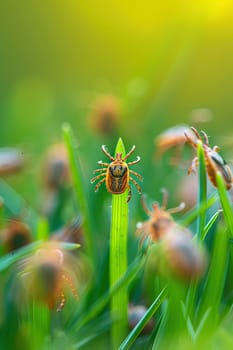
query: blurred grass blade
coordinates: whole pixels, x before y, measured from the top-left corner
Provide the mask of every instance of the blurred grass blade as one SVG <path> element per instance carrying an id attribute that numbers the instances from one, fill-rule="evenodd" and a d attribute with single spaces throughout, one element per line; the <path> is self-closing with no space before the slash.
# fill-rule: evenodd
<path id="1" fill-rule="evenodd" d="M 0 231 L 4 225 L 3 226 L 4 210 L 4 202 L 2 198 L 0 196 Z M 3 244 L 0 244 L 0 257 L 4 255 L 4 251 Z"/>
<path id="2" fill-rule="evenodd" d="M 2 197 L 0 195 L 0 230 L 3 226 L 4 211 L 4 201 Z"/>
<path id="3" fill-rule="evenodd" d="M 197 142 L 198 168 L 198 180 L 199 184 L 198 187 L 198 207 L 202 206 L 203 205 L 205 210 L 201 211 L 197 219 L 197 235 L 199 239 L 203 240 L 204 235 L 204 231 L 206 220 L 206 213 L 207 191 L 207 178 L 206 174 L 205 157 L 204 151 L 202 145 L 202 143 L 199 139 Z"/>
<path id="4" fill-rule="evenodd" d="M 46 350 L 50 348 L 48 343 L 50 339 L 50 318 L 51 320 L 49 308 L 40 304 L 34 300 L 31 305 L 30 303 L 24 315 L 22 321 L 22 325 L 26 330 L 27 339 L 28 343 L 30 349 L 37 350 Z"/>
<path id="5" fill-rule="evenodd" d="M 228 195 L 222 176 L 220 172 L 217 172 L 216 177 L 216 179 L 218 187 L 218 192 L 221 203 L 223 210 L 223 214 L 227 224 L 229 228 L 230 233 L 230 237 L 233 238 L 233 214 L 232 207 L 229 196 Z"/>
<path id="6" fill-rule="evenodd" d="M 77 243 L 61 242 L 59 242 L 59 245 L 64 249 L 70 251 L 75 250 L 81 247 L 81 245 Z"/>
<path id="7" fill-rule="evenodd" d="M 41 244 L 41 242 L 37 241 L 38 242 L 31 243 L 31 244 L 21 248 L 13 253 L 10 253 L 0 258 L 0 272 L 1 272 L 7 269 L 13 264 L 25 257 L 29 254 L 35 251 Z"/>
<path id="8" fill-rule="evenodd" d="M 0 178 L 0 196 L 2 197 L 4 204 L 4 206 L 13 216 L 21 218 L 21 216 L 24 222 L 28 224 L 31 229 L 34 236 L 35 236 L 36 231 L 37 227 L 38 216 L 36 212 L 30 207 L 27 205 L 26 201 L 7 184 L 4 180 Z"/>
<path id="9" fill-rule="evenodd" d="M 209 307 L 205 312 L 203 316 L 199 322 L 195 333 L 195 339 L 197 340 L 200 336 L 200 335 L 203 330 L 203 329 L 208 321 L 209 318 L 211 314 L 211 310 Z"/>
<path id="10" fill-rule="evenodd" d="M 47 219 L 43 217 L 39 217 L 38 220 L 37 224 L 36 237 L 37 240 L 41 240 L 41 241 L 45 240 L 49 238 L 49 226 L 48 221 Z"/>
<path id="11" fill-rule="evenodd" d="M 228 235 L 226 231 L 223 227 L 219 227 L 215 235 L 215 238 L 212 256 L 211 257 L 211 261 L 208 273 L 206 280 L 206 283 L 202 292 L 202 297 L 200 301 L 200 304 L 197 310 L 197 316 L 196 320 L 198 325 L 206 312 L 206 310 L 210 309 L 211 314 L 209 318 L 208 327 L 210 331 L 215 326 L 219 316 L 218 310 L 219 310 L 222 294 L 224 287 L 228 263 L 229 251 L 229 239 Z M 205 331 L 203 329 L 203 334 Z"/>
<path id="12" fill-rule="evenodd" d="M 159 294 L 149 308 L 145 314 L 124 341 L 121 345 L 120 344 L 119 350 L 128 350 L 132 345 L 148 322 L 152 317 L 158 309 L 166 297 L 167 293 L 167 288 L 165 287 Z"/>
<path id="13" fill-rule="evenodd" d="M 81 212 L 83 216 L 83 225 L 85 233 L 85 236 L 87 247 L 90 257 L 94 258 L 94 248 L 91 231 L 90 222 L 90 215 L 87 201 L 87 197 L 85 193 L 81 174 L 82 174 L 81 168 L 82 169 L 81 165 L 78 161 L 78 152 L 74 144 L 72 132 L 71 128 L 69 124 L 65 123 L 62 127 L 63 135 L 65 144 L 66 144 L 69 160 L 74 188 L 76 195 L 76 199 L 79 205 Z"/>
<path id="14" fill-rule="evenodd" d="M 108 332 L 111 325 L 111 320 L 109 316 L 109 313 L 105 313 L 99 317 L 85 327 L 80 331 L 76 332 L 76 336 L 78 340 L 78 342 L 73 345 L 71 349 L 76 349 L 78 350 L 83 348 L 86 349 L 92 349 L 95 343 L 93 341 L 97 338 L 104 334 Z M 91 333 L 90 331 L 91 328 Z"/>
<path id="15" fill-rule="evenodd" d="M 189 287 L 187 293 L 185 305 L 186 309 L 185 310 L 185 315 L 187 321 L 189 317 L 192 321 L 193 320 L 194 312 L 195 314 L 196 300 L 197 290 L 198 286 L 196 281 L 191 281 L 191 284 L 190 282 Z"/>

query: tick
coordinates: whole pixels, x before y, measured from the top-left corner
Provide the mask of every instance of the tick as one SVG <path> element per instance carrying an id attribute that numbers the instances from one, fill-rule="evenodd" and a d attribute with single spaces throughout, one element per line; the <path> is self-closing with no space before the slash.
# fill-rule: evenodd
<path id="1" fill-rule="evenodd" d="M 91 179 L 91 184 L 98 180 L 99 180 L 95 187 L 95 193 L 99 189 L 100 185 L 105 182 L 107 191 L 113 194 L 120 194 L 124 193 L 127 189 L 129 190 L 128 194 L 127 203 L 131 198 L 131 191 L 130 180 L 134 184 L 140 194 L 141 193 L 141 189 L 139 185 L 135 179 L 131 175 L 135 176 L 141 181 L 143 180 L 142 176 L 133 170 L 129 169 L 129 166 L 136 164 L 140 161 L 140 157 L 138 155 L 136 160 L 128 163 L 126 161 L 132 154 L 135 150 L 136 147 L 134 145 L 131 149 L 123 158 L 121 153 L 116 153 L 115 157 L 111 156 L 109 152 L 106 149 L 105 145 L 102 145 L 102 150 L 104 153 L 111 161 L 110 163 L 99 161 L 98 164 L 104 167 L 103 168 L 97 169 L 93 173 L 101 173 Z"/>
<path id="2" fill-rule="evenodd" d="M 209 145 L 209 140 L 207 135 L 204 131 L 200 131 L 203 137 L 203 141 L 198 131 L 193 127 L 189 127 L 195 134 L 198 140 L 202 142 L 204 152 L 206 168 L 209 179 L 215 188 L 217 187 L 216 178 L 216 174 L 219 170 L 223 178 L 225 185 L 226 189 L 228 190 L 232 187 L 233 177 L 231 170 L 224 159 L 219 155 L 219 147 L 215 145 L 212 149 Z M 188 170 L 188 174 L 195 172 L 198 166 L 198 157 L 196 157 L 192 160 L 192 164 Z M 195 149 L 197 149 L 197 142 L 194 142 L 189 136 L 185 130 L 184 134 L 186 138 L 188 143 Z"/>

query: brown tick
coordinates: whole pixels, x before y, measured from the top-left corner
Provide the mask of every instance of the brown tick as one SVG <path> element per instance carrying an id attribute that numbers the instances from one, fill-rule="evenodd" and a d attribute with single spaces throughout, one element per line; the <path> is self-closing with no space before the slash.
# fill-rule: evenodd
<path id="1" fill-rule="evenodd" d="M 133 170 L 129 169 L 129 166 L 138 163 L 140 159 L 139 155 L 136 160 L 131 162 L 126 163 L 126 161 L 131 155 L 135 149 L 134 145 L 129 152 L 122 159 L 122 153 L 117 153 L 115 158 L 109 154 L 104 145 L 102 145 L 102 150 L 104 153 L 111 161 L 110 163 L 100 161 L 97 163 L 105 168 L 96 169 L 93 173 L 100 172 L 100 174 L 96 176 L 91 179 L 91 183 L 93 183 L 97 180 L 99 180 L 94 188 L 96 192 L 104 181 L 106 184 L 107 191 L 113 194 L 119 194 L 124 193 L 127 189 L 129 190 L 128 195 L 127 202 L 129 202 L 131 195 L 131 188 L 129 183 L 130 181 L 134 184 L 137 189 L 139 193 L 141 193 L 141 189 L 139 185 L 134 178 L 131 177 L 131 174 L 135 176 L 142 181 L 142 176 Z"/>
<path id="2" fill-rule="evenodd" d="M 225 183 L 226 189 L 228 190 L 232 187 L 233 177 L 232 173 L 229 167 L 226 162 L 219 154 L 219 147 L 215 145 L 212 149 L 209 145 L 208 135 L 203 131 L 200 131 L 204 139 L 204 143 L 201 137 L 197 130 L 193 127 L 189 128 L 194 132 L 198 140 L 202 142 L 205 158 L 205 162 L 208 175 L 209 179 L 215 188 L 217 187 L 216 178 L 216 173 L 219 171 L 221 174 Z M 198 165 L 198 158 L 196 157 L 192 160 L 192 164 L 187 171 L 189 175 L 192 171 L 195 172 Z M 192 140 L 186 132 L 183 132 L 186 138 L 188 143 L 195 149 L 197 148 L 197 143 Z"/>

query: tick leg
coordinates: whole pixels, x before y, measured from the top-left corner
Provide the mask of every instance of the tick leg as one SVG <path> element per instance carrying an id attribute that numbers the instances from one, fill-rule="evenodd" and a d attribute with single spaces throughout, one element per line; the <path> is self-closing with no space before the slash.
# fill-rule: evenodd
<path id="1" fill-rule="evenodd" d="M 134 184 L 137 189 L 138 192 L 141 193 L 141 188 L 137 182 L 136 181 L 136 180 L 131 177 L 129 177 L 129 180 Z"/>
<path id="2" fill-rule="evenodd" d="M 201 132 L 204 138 L 205 143 L 208 147 L 209 143 L 209 140 L 207 134 L 202 130 Z"/>
<path id="3" fill-rule="evenodd" d="M 194 132 L 194 133 L 199 141 L 200 140 L 201 140 L 200 134 L 198 132 L 196 128 L 192 127 L 189 128 Z"/>
<path id="4" fill-rule="evenodd" d="M 64 280 L 69 286 L 71 290 L 74 297 L 77 298 L 79 297 L 73 282 L 71 278 L 66 275 L 62 275 L 62 277 Z"/>
<path id="5" fill-rule="evenodd" d="M 182 201 L 179 205 L 179 206 L 173 208 L 167 209 L 167 212 L 171 214 L 176 213 L 182 211 L 185 207 L 185 203 L 183 202 Z"/>
<path id="6" fill-rule="evenodd" d="M 108 169 L 106 168 L 100 168 L 102 169 L 97 169 L 93 171 L 93 173 L 106 171 Z"/>
<path id="7" fill-rule="evenodd" d="M 151 235 L 146 232 L 143 232 L 140 238 L 139 242 L 139 246 L 142 247 L 145 241 L 148 239 L 148 243 L 152 242 L 152 238 Z"/>
<path id="8" fill-rule="evenodd" d="M 145 212 L 149 217 L 153 215 L 153 214 L 149 209 L 147 206 L 145 199 L 145 195 L 142 195 L 141 198 L 141 203 L 143 208 Z"/>
<path id="9" fill-rule="evenodd" d="M 110 163 L 102 162 L 101 160 L 97 162 L 99 165 L 104 166 L 108 166 L 109 164 Z"/>
<path id="10" fill-rule="evenodd" d="M 141 158 L 138 156 L 137 155 L 137 159 L 134 161 L 128 163 L 127 162 L 128 166 L 135 164 L 139 162 Z"/>
<path id="11" fill-rule="evenodd" d="M 143 177 L 141 175 L 134 171 L 130 170 L 129 171 L 129 172 L 137 177 L 142 181 L 143 181 Z"/>
<path id="12" fill-rule="evenodd" d="M 107 150 L 106 151 L 106 146 L 104 145 L 102 145 L 101 149 L 102 147 L 102 150 L 109 159 L 113 161 L 115 160 L 114 157 L 113 158 Z"/>
<path id="13" fill-rule="evenodd" d="M 130 157 L 130 156 L 134 151 L 136 147 L 135 144 L 131 149 L 122 160 L 124 161 L 128 158 Z"/>
<path id="14" fill-rule="evenodd" d="M 96 185 L 95 188 L 95 192 L 97 192 L 101 184 L 105 181 L 105 177 L 99 181 Z M 102 175 L 102 174 L 101 173 L 101 175 Z"/>
<path id="15" fill-rule="evenodd" d="M 188 175 L 192 172 L 196 173 L 196 170 L 198 166 L 198 157 L 195 157 L 192 161 L 192 163 L 190 167 L 188 169 Z"/>
<path id="16" fill-rule="evenodd" d="M 138 237 L 139 235 L 139 245 L 141 248 L 146 239 L 152 240 L 151 234 L 149 233 L 148 226 L 147 222 L 145 223 L 143 223 L 139 226 L 141 227 L 137 227 L 136 234 Z"/>
<path id="17" fill-rule="evenodd" d="M 128 185 L 128 194 L 127 203 L 130 201 L 132 193 L 131 192 L 131 187 L 132 186 Z"/>
<path id="18" fill-rule="evenodd" d="M 193 141 L 188 135 L 185 131 L 184 134 L 188 143 L 192 145 L 195 150 L 197 147 L 196 143 L 194 142 Z M 200 139 L 199 133 L 197 138 Z"/>
<path id="19" fill-rule="evenodd" d="M 97 180 L 101 178 L 102 176 L 106 176 L 106 172 L 105 172 L 103 173 L 102 173 L 94 177 L 89 181 L 92 183 L 93 183 Z"/>
<path id="20" fill-rule="evenodd" d="M 168 202 L 168 196 L 169 198 L 168 192 L 166 188 L 161 188 L 161 192 L 163 193 L 163 198 L 162 202 L 161 209 L 165 210 L 167 208 Z"/>
<path id="21" fill-rule="evenodd" d="M 58 312 L 62 310 L 64 306 L 66 301 L 65 296 L 62 290 L 60 294 L 61 299 L 59 304 L 57 308 L 57 310 Z"/>

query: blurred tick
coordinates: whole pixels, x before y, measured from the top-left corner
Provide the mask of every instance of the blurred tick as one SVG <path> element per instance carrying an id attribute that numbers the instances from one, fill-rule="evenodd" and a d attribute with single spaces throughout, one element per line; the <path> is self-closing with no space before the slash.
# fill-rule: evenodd
<path id="1" fill-rule="evenodd" d="M 109 154 L 104 145 L 102 145 L 102 150 L 104 153 L 111 161 L 110 163 L 100 161 L 97 163 L 105 168 L 96 169 L 93 173 L 100 172 L 100 174 L 96 176 L 91 179 L 91 183 L 93 183 L 97 180 L 99 180 L 94 188 L 96 192 L 104 181 L 106 184 L 107 191 L 113 194 L 119 194 L 124 193 L 127 189 L 129 190 L 128 194 L 127 203 L 131 198 L 131 187 L 129 183 L 131 181 L 136 187 L 138 192 L 141 193 L 141 189 L 139 185 L 134 178 L 131 177 L 131 174 L 137 177 L 141 181 L 143 180 L 141 175 L 134 171 L 128 168 L 129 166 L 137 163 L 140 161 L 139 155 L 136 160 L 128 163 L 125 162 L 131 155 L 135 149 L 134 145 L 129 152 L 122 159 L 122 153 L 116 153 L 115 158 Z"/>
<path id="2" fill-rule="evenodd" d="M 197 130 L 193 127 L 189 128 L 194 132 L 198 140 L 202 142 L 205 158 L 205 162 L 208 175 L 209 179 L 215 188 L 217 187 L 216 178 L 216 174 L 218 170 L 221 174 L 225 183 L 226 189 L 228 190 L 232 187 L 233 177 L 231 170 L 224 159 L 219 155 L 219 147 L 215 145 L 212 149 L 209 145 L 208 135 L 204 131 L 200 131 L 203 136 L 205 142 L 203 142 L 201 137 Z M 198 159 L 196 156 L 192 161 L 192 166 L 187 170 L 189 175 L 192 171 L 195 172 L 198 165 Z M 197 143 L 192 140 L 186 132 L 183 132 L 186 138 L 188 143 L 192 145 L 195 150 L 197 147 Z"/>

